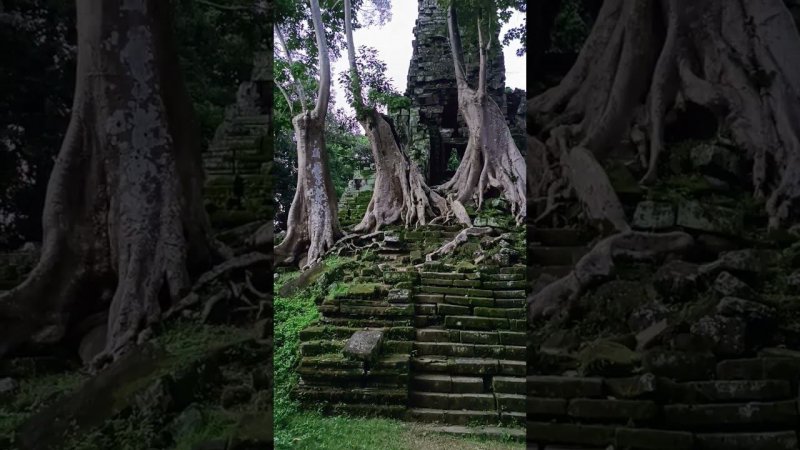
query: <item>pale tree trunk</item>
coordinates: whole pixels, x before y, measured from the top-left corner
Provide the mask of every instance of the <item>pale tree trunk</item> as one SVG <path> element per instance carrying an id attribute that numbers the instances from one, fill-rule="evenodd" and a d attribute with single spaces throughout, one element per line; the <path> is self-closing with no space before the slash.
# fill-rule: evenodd
<path id="1" fill-rule="evenodd" d="M 526 172 L 525 161 L 515 143 L 501 110 L 487 93 L 487 51 L 490 47 L 491 36 L 485 43 L 478 22 L 479 38 L 478 44 L 480 60 L 478 89 L 473 89 L 469 87 L 464 69 L 463 54 L 458 28 L 455 6 L 451 5 L 448 10 L 448 28 L 457 84 L 459 108 L 469 130 L 468 144 L 462 160 L 453 178 L 439 188 L 454 194 L 454 206 L 475 200 L 478 207 L 482 205 L 484 194 L 491 188 L 497 188 L 509 202 L 518 223 L 524 221 L 526 214 L 526 201 L 525 182 Z"/>
<path id="2" fill-rule="evenodd" d="M 580 168 L 557 168 L 560 153 L 572 152 L 575 147 L 586 149 L 589 154 L 601 154 L 627 137 L 639 145 L 641 159 L 648 170 L 641 183 L 650 184 L 657 180 L 657 164 L 664 148 L 663 139 L 665 116 L 671 110 L 691 102 L 706 108 L 717 116 L 720 127 L 729 132 L 735 143 L 752 163 L 752 186 L 756 197 L 765 199 L 770 228 L 785 227 L 797 222 L 800 215 L 800 103 L 800 36 L 790 13 L 782 0 L 662 0 L 658 2 L 628 2 L 621 0 L 606 0 L 593 29 L 574 66 L 560 84 L 529 103 L 529 114 L 543 127 L 542 137 L 547 136 L 553 170 L 580 172 Z M 605 200 L 590 199 L 593 190 L 576 192 L 584 203 L 619 204 L 610 192 Z M 607 182 L 603 175 L 590 181 L 605 186 Z M 612 206 L 610 215 L 618 214 L 619 206 Z M 653 23 L 664 23 L 662 30 Z"/>
<path id="3" fill-rule="evenodd" d="M 318 0 L 311 0 L 311 9 L 319 55 L 319 70 L 320 74 L 319 87 L 315 108 L 307 111 L 304 104 L 303 112 L 292 118 L 297 143 L 298 159 L 298 176 L 296 192 L 288 214 L 286 238 L 274 250 L 276 264 L 299 264 L 305 267 L 320 259 L 341 235 L 337 214 L 337 201 L 330 175 L 329 165 L 324 136 L 325 121 L 329 102 L 331 76 L 328 50 Z"/>
<path id="4" fill-rule="evenodd" d="M 212 244 L 209 222 L 202 205 L 202 166 L 196 125 L 177 62 L 169 3 L 155 0 L 123 2 L 77 0 L 78 47 L 77 79 L 71 121 L 48 185 L 43 218 L 43 247 L 40 261 L 24 283 L 0 298 L 0 356 L 24 343 L 51 343 L 59 341 L 80 316 L 104 306 L 109 308 L 107 345 L 99 360 L 118 357 L 135 342 L 139 333 L 160 320 L 162 305 L 180 298 L 189 290 L 192 276 L 211 266 L 219 254 Z"/>
<path id="5" fill-rule="evenodd" d="M 352 9 L 350 0 L 345 0 L 345 24 L 351 80 L 351 85 L 357 117 L 369 140 L 371 147 L 376 170 L 373 194 L 363 218 L 359 224 L 355 226 L 354 231 L 377 231 L 380 227 L 401 221 L 407 227 L 426 224 L 429 217 L 442 217 L 447 211 L 446 201 L 439 195 L 427 186 L 421 173 L 416 165 L 402 149 L 388 118 L 375 109 L 365 105 L 361 93 L 361 79 L 357 70 L 352 28 Z"/>

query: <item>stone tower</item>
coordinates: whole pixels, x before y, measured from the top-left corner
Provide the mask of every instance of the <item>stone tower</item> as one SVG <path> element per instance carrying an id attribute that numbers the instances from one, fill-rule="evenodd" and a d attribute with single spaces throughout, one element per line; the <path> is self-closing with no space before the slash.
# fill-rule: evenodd
<path id="1" fill-rule="evenodd" d="M 447 167 L 452 151 L 457 151 L 460 159 L 466 147 L 468 132 L 458 110 L 457 93 L 452 55 L 449 44 L 446 11 L 438 5 L 437 0 L 418 0 L 418 16 L 414 30 L 413 52 L 409 70 L 406 96 L 413 100 L 408 119 L 408 148 L 414 159 L 423 166 L 429 184 L 435 185 L 444 182 L 448 178 Z M 505 72 L 503 55 L 498 45 L 494 45 L 495 50 L 490 54 L 487 85 L 491 96 L 504 112 L 512 102 L 515 108 L 511 115 L 515 115 L 519 100 L 509 102 L 505 92 Z M 470 85 L 477 85 L 478 72 L 477 55 L 466 51 L 465 58 Z M 515 118 L 509 122 L 517 123 Z M 468 48 L 468 42 L 463 45 Z"/>

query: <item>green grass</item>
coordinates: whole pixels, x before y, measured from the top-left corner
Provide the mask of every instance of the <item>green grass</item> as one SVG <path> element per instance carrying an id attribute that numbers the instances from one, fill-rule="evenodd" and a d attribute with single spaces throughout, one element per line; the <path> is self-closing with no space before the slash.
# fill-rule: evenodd
<path id="1" fill-rule="evenodd" d="M 46 375 L 19 380 L 19 392 L 15 397 L 13 401 L 0 403 L 0 442 L 5 438 L 11 438 L 14 434 L 15 429 L 19 426 L 37 410 L 53 401 L 61 395 L 71 392 L 87 379 L 86 375 L 76 372 L 63 373 Z"/>
<path id="2" fill-rule="evenodd" d="M 324 417 L 314 412 L 302 412 L 289 416 L 281 429 L 276 431 L 275 440 L 275 448 L 279 450 L 370 450 L 374 449 L 391 450 L 443 450 L 447 449 L 484 450 L 494 449 L 499 450 L 524 449 L 524 444 L 504 440 L 456 437 L 430 432 L 421 425 L 388 419 L 366 418 L 357 418 L 344 416 Z"/>

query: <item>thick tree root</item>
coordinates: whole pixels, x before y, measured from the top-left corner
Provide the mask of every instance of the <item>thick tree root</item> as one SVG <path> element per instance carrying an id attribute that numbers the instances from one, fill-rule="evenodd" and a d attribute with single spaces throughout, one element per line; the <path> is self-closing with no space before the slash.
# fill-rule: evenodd
<path id="1" fill-rule="evenodd" d="M 418 168 L 403 151 L 387 118 L 374 109 L 364 112 L 364 119 L 360 121 L 370 141 L 376 169 L 374 189 L 364 217 L 359 224 L 354 227 L 354 232 L 371 232 L 400 221 L 407 227 L 426 225 L 429 219 L 447 214 L 447 202 L 437 193 L 427 186 Z"/>
<path id="2" fill-rule="evenodd" d="M 426 255 L 426 261 L 433 261 L 456 251 L 458 247 L 469 241 L 470 237 L 489 235 L 496 231 L 490 227 L 471 227 L 462 230 L 450 241 L 444 244 L 434 251 Z"/>
<path id="3" fill-rule="evenodd" d="M 482 205 L 485 193 L 491 188 L 497 188 L 510 204 L 517 223 L 522 223 L 526 216 L 527 201 L 525 192 L 526 184 L 526 169 L 525 161 L 515 144 L 501 111 L 492 99 L 466 87 L 459 87 L 459 104 L 470 131 L 470 135 L 464 156 L 453 178 L 436 189 L 453 194 L 455 199 L 462 204 L 474 201 L 479 209 Z"/>
<path id="4" fill-rule="evenodd" d="M 619 259 L 632 260 L 650 260 L 667 254 L 684 252 L 693 245 L 693 238 L 684 232 L 658 233 L 660 234 L 629 231 L 616 234 L 604 239 L 595 245 L 592 250 L 579 260 L 568 275 L 549 285 L 537 293 L 530 295 L 527 300 L 529 321 L 561 314 L 569 315 L 576 302 L 587 288 L 610 278 L 615 272 L 615 264 Z"/>
<path id="5" fill-rule="evenodd" d="M 444 192 L 454 194 L 456 201 L 460 204 L 475 203 L 479 209 L 482 205 L 484 196 L 492 187 L 498 190 L 510 204 L 517 223 L 522 224 L 526 217 L 527 200 L 526 195 L 526 174 L 525 161 L 515 143 L 501 110 L 487 93 L 487 52 L 491 46 L 491 39 L 484 43 L 480 18 L 478 22 L 479 76 L 477 89 L 470 88 L 464 70 L 463 55 L 455 6 L 451 4 L 448 10 L 448 29 L 458 91 L 458 99 L 459 109 L 469 129 L 469 138 L 466 151 L 453 178 L 438 188 Z"/>
<path id="6" fill-rule="evenodd" d="M 663 0 L 659 2 L 628 2 L 621 0 L 604 1 L 595 25 L 574 66 L 559 85 L 529 102 L 529 115 L 542 126 L 543 137 L 566 125 L 569 148 L 581 147 L 599 155 L 628 138 L 640 147 L 640 157 L 648 170 L 640 182 L 650 184 L 656 181 L 658 162 L 664 150 L 663 136 L 666 114 L 691 102 L 715 113 L 723 132 L 727 131 L 752 164 L 752 187 L 756 197 L 765 199 L 770 228 L 786 227 L 800 220 L 800 126 L 796 119 L 800 114 L 800 57 L 795 50 L 800 44 L 800 34 L 783 0 L 709 0 L 698 2 L 686 0 Z M 588 203 L 588 193 L 577 192 L 582 202 Z M 664 23 L 664 30 L 652 25 L 658 22 Z"/>

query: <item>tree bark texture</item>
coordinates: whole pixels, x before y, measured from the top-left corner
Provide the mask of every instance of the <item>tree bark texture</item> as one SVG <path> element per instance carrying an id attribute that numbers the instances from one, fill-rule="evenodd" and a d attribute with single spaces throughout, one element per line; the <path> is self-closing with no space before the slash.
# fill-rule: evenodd
<path id="1" fill-rule="evenodd" d="M 297 142 L 298 160 L 298 176 L 296 192 L 288 214 L 286 238 L 274 249 L 275 264 L 297 264 L 307 266 L 320 259 L 334 244 L 341 235 L 337 212 L 337 200 L 330 174 L 328 156 L 325 144 L 324 127 L 329 102 L 331 77 L 329 55 L 318 0 L 311 0 L 311 8 L 319 56 L 320 81 L 315 108 L 307 111 L 304 104 L 302 112 L 293 118 L 293 125 Z"/>
<path id="2" fill-rule="evenodd" d="M 515 143 L 501 110 L 488 94 L 486 89 L 487 69 L 487 60 L 486 53 L 490 46 L 491 41 L 484 42 L 479 30 L 480 63 L 478 89 L 472 89 L 468 84 L 464 70 L 463 53 L 458 28 L 457 16 L 454 5 L 448 8 L 448 27 L 457 83 L 459 108 L 469 130 L 468 144 L 463 158 L 452 179 L 440 186 L 442 190 L 453 193 L 456 201 L 462 204 L 475 200 L 478 207 L 482 205 L 484 194 L 491 188 L 497 188 L 509 202 L 518 223 L 522 222 L 526 215 L 526 195 L 525 191 L 526 175 L 525 161 Z"/>
<path id="3" fill-rule="evenodd" d="M 75 322 L 100 308 L 109 308 L 108 334 L 103 359 L 119 357 L 135 341 L 139 333 L 161 319 L 162 306 L 183 296 L 190 289 L 192 276 L 211 266 L 220 255 L 210 239 L 210 225 L 202 203 L 202 167 L 196 122 L 177 62 L 169 3 L 155 0 L 135 0 L 120 2 L 77 0 L 78 57 L 76 86 L 71 120 L 48 185 L 43 218 L 44 237 L 41 259 L 26 281 L 0 298 L 0 356 L 27 342 L 48 343 L 58 342 Z"/>
<path id="4" fill-rule="evenodd" d="M 641 159 L 647 171 L 641 182 L 648 185 L 656 181 L 658 161 L 664 151 L 664 132 L 666 113 L 690 102 L 715 113 L 721 129 L 727 131 L 752 165 L 752 187 L 756 197 L 765 199 L 770 228 L 786 227 L 800 219 L 800 125 L 796 120 L 800 111 L 800 37 L 790 12 L 782 0 L 663 0 L 656 2 L 628 2 L 621 0 L 606 0 L 591 33 L 574 66 L 560 84 L 529 102 L 529 112 L 543 131 L 539 136 L 551 148 L 550 167 L 560 164 L 559 153 L 581 146 L 598 156 L 628 138 L 639 145 Z M 565 135 L 566 145 L 558 145 L 558 139 L 550 140 L 559 131 Z"/>

